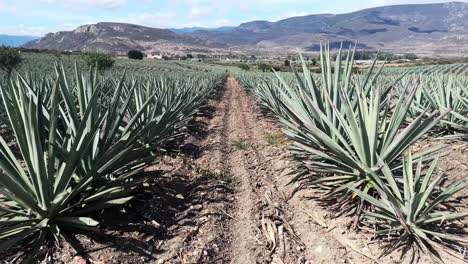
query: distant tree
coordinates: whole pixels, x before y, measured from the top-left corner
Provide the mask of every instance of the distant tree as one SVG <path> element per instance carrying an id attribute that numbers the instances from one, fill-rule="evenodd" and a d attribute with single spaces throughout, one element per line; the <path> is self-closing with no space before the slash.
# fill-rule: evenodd
<path id="1" fill-rule="evenodd" d="M 310 63 L 312 63 L 310 64 L 314 66 L 317 65 L 317 61 L 316 58 L 311 58 Z"/>
<path id="2" fill-rule="evenodd" d="M 237 66 L 243 70 L 247 71 L 250 70 L 250 66 L 246 64 L 240 64 Z"/>
<path id="3" fill-rule="evenodd" d="M 410 53 L 404 54 L 404 59 L 410 60 L 414 60 L 418 59 L 418 56 L 416 54 Z"/>
<path id="4" fill-rule="evenodd" d="M 0 46 L 0 69 L 8 74 L 9 74 L 15 69 L 22 63 L 23 59 L 20 52 L 16 49 L 4 46 Z"/>
<path id="5" fill-rule="evenodd" d="M 193 57 L 193 55 L 192 54 L 188 54 L 186 55 L 187 59 L 192 59 Z"/>
<path id="6" fill-rule="evenodd" d="M 290 65 L 290 61 L 286 59 L 284 62 L 284 66 L 289 67 Z"/>
<path id="7" fill-rule="evenodd" d="M 128 51 L 127 55 L 129 59 L 142 60 L 144 58 L 144 54 L 140 51 L 136 50 L 131 50 L 129 51 Z"/>
<path id="8" fill-rule="evenodd" d="M 264 63 L 260 63 L 259 65 L 258 63 L 258 69 L 264 72 L 267 72 L 272 70 L 272 66 L 268 64 Z"/>
<path id="9" fill-rule="evenodd" d="M 111 68 L 115 62 L 114 58 L 111 55 L 102 53 L 89 53 L 84 57 L 85 62 L 88 66 L 93 67 L 97 65 L 99 71 L 100 70 L 106 70 Z"/>

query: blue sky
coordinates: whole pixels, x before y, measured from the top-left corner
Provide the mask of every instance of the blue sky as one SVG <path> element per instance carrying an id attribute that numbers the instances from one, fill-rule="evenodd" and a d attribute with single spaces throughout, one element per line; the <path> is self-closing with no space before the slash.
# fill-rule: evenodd
<path id="1" fill-rule="evenodd" d="M 385 5 L 413 3 L 429 3 L 435 1 L 419 0 L 363 0 L 357 1 L 341 0 L 241 0 L 128 0 L 0 0 L 0 34 L 23 35 L 35 35 L 39 36 L 49 32 L 55 32 L 61 30 L 71 30 L 80 25 L 106 21 L 132 23 L 162 28 L 199 26 L 208 27 L 214 27 L 232 25 L 237 25 L 243 22 L 255 20 L 265 20 L 274 21 L 293 16 L 322 13 L 342 13 L 354 11 L 365 8 Z"/>

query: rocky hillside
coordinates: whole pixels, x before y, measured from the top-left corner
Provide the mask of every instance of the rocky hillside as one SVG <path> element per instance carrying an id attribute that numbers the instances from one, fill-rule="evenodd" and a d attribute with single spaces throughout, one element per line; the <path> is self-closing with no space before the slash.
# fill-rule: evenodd
<path id="1" fill-rule="evenodd" d="M 337 47 L 339 42 L 352 43 L 357 42 L 368 48 L 407 52 L 411 51 L 432 53 L 447 52 L 457 52 L 468 51 L 468 3 L 458 2 L 437 4 L 418 4 L 387 6 L 368 9 L 346 14 L 323 14 L 289 18 L 277 22 L 261 21 L 256 21 L 245 23 L 231 30 L 222 32 L 210 31 L 196 31 L 191 35 L 201 38 L 230 45 L 272 49 L 282 49 L 286 46 L 298 48 L 308 51 L 315 51 L 319 49 L 319 43 L 321 39 L 331 40 L 333 46 Z"/>
<path id="2" fill-rule="evenodd" d="M 90 25 L 83 25 L 72 31 L 63 31 L 55 33 L 50 33 L 40 39 L 32 41 L 23 46 L 27 48 L 32 48 L 62 50 L 70 50 L 97 51 L 115 53 L 124 53 L 132 49 L 147 51 L 163 49 L 165 51 L 171 50 L 196 49 L 206 49 L 221 48 L 224 46 L 208 40 L 203 40 L 194 36 L 190 36 L 177 34 L 169 30 L 160 29 L 130 24 L 103 22 Z"/>
<path id="3" fill-rule="evenodd" d="M 28 43 L 24 47 L 66 50 L 91 50 L 118 53 L 123 53 L 130 49 L 149 50 L 160 50 L 178 52 L 192 52 L 240 51 L 248 53 L 265 52 L 274 53 L 318 51 L 320 40 L 330 40 L 332 48 L 338 48 L 342 42 L 347 45 L 358 42 L 361 49 L 383 50 L 397 52 L 411 52 L 431 56 L 460 55 L 468 52 L 468 3 L 458 2 L 449 3 L 397 5 L 372 8 L 345 14 L 323 14 L 294 17 L 275 22 L 263 21 L 254 21 L 242 24 L 237 27 L 220 30 L 190 30 L 180 34 L 169 30 L 119 23 L 102 23 L 82 26 L 71 32 L 50 33 L 43 38 Z"/>

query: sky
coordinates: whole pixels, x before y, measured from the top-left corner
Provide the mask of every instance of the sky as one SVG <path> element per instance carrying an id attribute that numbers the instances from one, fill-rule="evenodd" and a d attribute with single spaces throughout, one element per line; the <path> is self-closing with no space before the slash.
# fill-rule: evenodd
<path id="1" fill-rule="evenodd" d="M 241 23 L 256 20 L 277 21 L 288 17 L 324 13 L 343 13 L 355 11 L 366 8 L 387 5 L 416 3 L 431 3 L 435 1 L 419 0 L 362 0 L 356 1 L 344 0 L 198 0 L 0 0 L 0 34 L 41 36 L 47 33 L 65 30 L 72 30 L 80 25 L 101 22 L 123 22 L 161 28 L 204 27 L 237 26 Z M 441 0 L 435 2 L 450 2 Z"/>

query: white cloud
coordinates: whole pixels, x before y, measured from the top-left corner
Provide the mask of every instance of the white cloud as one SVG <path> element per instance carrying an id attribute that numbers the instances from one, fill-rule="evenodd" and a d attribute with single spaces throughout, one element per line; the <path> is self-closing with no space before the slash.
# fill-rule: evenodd
<path id="1" fill-rule="evenodd" d="M 44 35 L 44 33 L 48 30 L 44 27 L 26 26 L 22 24 L 18 24 L 20 25 L 10 26 L 0 26 L 0 30 L 1 34 L 14 35 L 23 35 L 40 36 Z"/>
<path id="2" fill-rule="evenodd" d="M 170 27 L 173 23 L 177 16 L 175 13 L 169 12 L 146 12 L 142 13 L 130 14 L 126 17 L 118 18 L 112 21 L 116 21 L 128 23 L 143 25 L 159 27 Z"/>
<path id="3" fill-rule="evenodd" d="M 17 7 L 15 6 L 13 6 L 5 2 L 0 1 L 0 13 L 13 13 L 17 12 Z"/>
<path id="4" fill-rule="evenodd" d="M 128 2 L 125 0 L 40 0 L 38 1 L 50 4 L 62 4 L 67 6 L 84 7 L 90 7 L 106 9 L 114 9 L 119 8 L 124 6 Z"/>
<path id="5" fill-rule="evenodd" d="M 194 18 L 201 18 L 206 17 L 212 15 L 213 11 L 210 7 L 206 6 L 195 6 L 191 8 L 189 14 L 189 18 L 193 19 Z"/>

